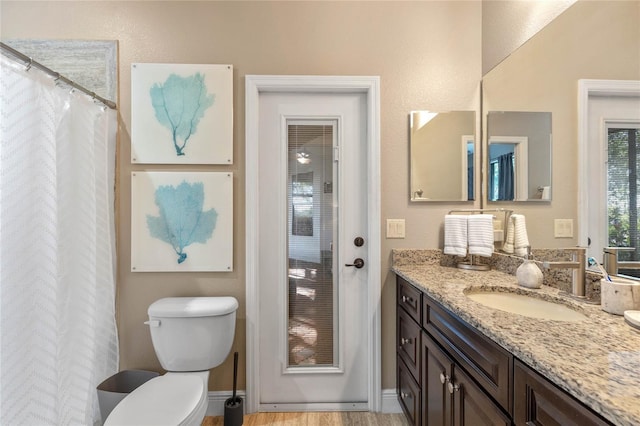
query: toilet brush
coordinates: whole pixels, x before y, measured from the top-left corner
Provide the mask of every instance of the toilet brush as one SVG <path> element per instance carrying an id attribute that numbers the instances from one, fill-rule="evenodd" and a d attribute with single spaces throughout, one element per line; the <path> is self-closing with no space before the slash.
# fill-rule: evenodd
<path id="1" fill-rule="evenodd" d="M 233 391 L 232 398 L 230 398 L 225 401 L 224 414 L 224 426 L 241 426 L 243 423 L 243 402 L 242 398 L 236 396 L 237 384 L 238 353 L 239 352 L 234 352 L 234 364 L 233 387 Z"/>

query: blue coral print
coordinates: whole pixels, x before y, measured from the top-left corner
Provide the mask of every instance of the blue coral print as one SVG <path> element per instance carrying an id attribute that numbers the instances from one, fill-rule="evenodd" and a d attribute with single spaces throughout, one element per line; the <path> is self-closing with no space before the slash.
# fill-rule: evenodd
<path id="1" fill-rule="evenodd" d="M 204 186 L 203 182 L 189 183 L 184 181 L 176 187 L 170 185 L 158 187 L 155 192 L 155 203 L 159 209 L 159 216 L 146 215 L 147 225 L 151 237 L 158 239 L 171 245 L 178 256 L 177 263 L 181 265 L 187 258 L 185 248 L 193 243 L 205 243 L 212 237 L 216 224 L 218 214 L 214 208 L 203 212 L 204 196 Z"/>
<path id="2" fill-rule="evenodd" d="M 183 77 L 172 73 L 163 84 L 157 83 L 150 88 L 150 95 L 156 118 L 159 123 L 170 130 L 175 150 L 177 156 L 185 156 L 184 150 L 189 140 L 196 132 L 199 121 L 203 118 L 206 110 L 214 104 L 215 94 L 208 94 L 204 79 L 204 75 L 197 73 L 191 76 Z"/>

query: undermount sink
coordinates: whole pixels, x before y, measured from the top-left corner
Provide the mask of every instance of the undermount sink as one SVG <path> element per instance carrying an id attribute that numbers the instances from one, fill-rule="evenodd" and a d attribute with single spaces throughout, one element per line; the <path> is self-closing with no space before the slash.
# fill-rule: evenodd
<path id="1" fill-rule="evenodd" d="M 488 307 L 499 310 L 532 318 L 574 322 L 586 319 L 587 317 L 581 313 L 563 304 L 541 299 L 537 297 L 513 292 L 495 291 L 488 291 L 475 291 L 465 292 L 468 298 Z"/>

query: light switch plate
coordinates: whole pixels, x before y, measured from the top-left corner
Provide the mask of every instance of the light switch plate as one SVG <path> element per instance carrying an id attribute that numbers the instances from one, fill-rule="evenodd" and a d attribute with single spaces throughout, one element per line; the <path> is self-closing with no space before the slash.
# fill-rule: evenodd
<path id="1" fill-rule="evenodd" d="M 405 219 L 387 219 L 386 238 L 405 238 Z"/>
<path id="2" fill-rule="evenodd" d="M 554 238 L 573 238 L 573 219 L 554 219 Z"/>

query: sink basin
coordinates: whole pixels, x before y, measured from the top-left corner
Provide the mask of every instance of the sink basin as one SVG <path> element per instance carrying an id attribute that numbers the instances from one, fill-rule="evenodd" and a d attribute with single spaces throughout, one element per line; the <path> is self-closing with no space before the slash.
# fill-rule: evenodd
<path id="1" fill-rule="evenodd" d="M 488 307 L 499 310 L 532 318 L 560 321 L 567 321 L 574 322 L 583 320 L 587 318 L 585 315 L 560 303 L 556 303 L 539 298 L 527 295 L 510 292 L 484 291 L 478 292 L 470 292 L 466 294 L 468 298 Z"/>

